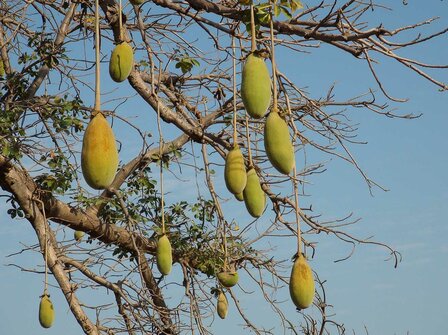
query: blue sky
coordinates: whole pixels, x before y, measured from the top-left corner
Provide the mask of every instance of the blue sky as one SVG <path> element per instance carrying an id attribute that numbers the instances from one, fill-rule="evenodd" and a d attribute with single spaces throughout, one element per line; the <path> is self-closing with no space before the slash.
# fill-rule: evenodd
<path id="1" fill-rule="evenodd" d="M 448 334 L 446 301 L 448 301 L 448 254 L 446 205 L 448 201 L 448 138 L 446 134 L 448 95 L 399 65 L 382 58 L 376 69 L 392 95 L 411 99 L 407 104 L 395 105 L 400 113 L 424 114 L 418 120 L 396 120 L 376 115 L 361 109 L 349 111 L 352 120 L 359 123 L 359 138 L 369 143 L 350 147 L 359 163 L 374 180 L 387 188 L 388 192 L 375 189 L 372 197 L 365 183 L 355 169 L 346 163 L 307 148 L 308 162 L 329 161 L 326 173 L 308 177 L 307 193 L 311 196 L 302 199 L 302 206 L 311 205 L 328 220 L 352 213 L 363 220 L 348 230 L 359 237 L 374 236 L 374 239 L 390 245 L 402 253 L 403 260 L 395 270 L 391 261 L 385 261 L 388 255 L 387 251 L 375 246 L 358 246 L 354 255 L 346 262 L 333 262 L 351 252 L 351 248 L 332 237 L 314 237 L 319 244 L 317 255 L 309 262 L 320 277 L 327 279 L 326 290 L 328 302 L 334 306 L 335 319 L 344 323 L 348 334 L 353 329 L 359 334 L 364 334 L 364 325 L 368 328 L 369 334 L 388 335 L 413 335 Z M 0 233 L 0 277 L 4 303 L 0 304 L 0 330 L 6 334 L 80 334 L 80 330 L 72 317 L 60 292 L 55 288 L 51 289 L 53 303 L 58 306 L 55 325 L 49 330 L 41 329 L 37 321 L 38 299 L 42 290 L 42 277 L 5 264 L 15 263 L 25 267 L 41 267 L 42 261 L 40 254 L 29 252 L 13 258 L 5 258 L 8 254 L 18 251 L 25 245 L 36 244 L 34 232 L 26 221 L 11 221 L 6 213 L 7 207 L 2 203 L 0 208 L 3 218 Z M 292 58 L 286 53 L 278 52 L 279 67 L 315 98 L 325 94 L 327 88 L 336 82 L 336 97 L 343 98 L 365 93 L 369 87 L 377 88 L 364 63 L 331 47 L 324 47 L 307 54 L 299 54 Z M 382 21 L 393 27 L 420 21 L 438 15 L 444 16 L 427 33 L 448 23 L 448 10 L 446 1 L 431 0 L 424 3 L 410 0 L 408 6 L 397 5 L 399 12 L 377 11 L 371 14 L 373 22 Z M 448 63 L 447 36 L 436 39 L 422 48 L 412 48 L 406 55 L 436 63 Z M 260 309 L 260 297 L 255 294 L 245 295 L 236 287 L 235 292 L 243 303 L 248 314 L 254 316 L 254 323 L 268 327 L 271 313 L 266 307 Z M 242 322 L 231 303 L 228 319 L 224 320 L 217 319 L 211 327 L 217 335 L 232 333 L 243 334 L 250 333 L 238 327 Z M 279 299 L 284 299 L 284 309 L 299 323 L 303 318 L 294 312 L 286 288 L 277 294 Z M 241 204 L 225 205 L 225 210 L 244 221 L 245 209 Z M 132 98 L 125 106 L 124 114 L 131 115 L 140 107 L 138 98 Z M 294 242 L 276 247 L 279 255 L 290 255 L 294 247 Z M 167 192 L 176 192 L 177 181 L 167 179 Z M 241 281 L 242 288 L 250 289 L 252 284 L 243 275 Z M 117 139 L 124 135 L 124 130 L 116 127 Z M 438 79 L 448 82 L 447 70 Z M 216 180 L 218 186 L 223 188 L 223 181 Z M 115 87 L 105 85 L 104 90 L 110 90 Z M 299 163 L 303 157 L 299 153 L 296 159 Z M 144 116 L 141 121 L 145 123 L 150 119 Z"/>

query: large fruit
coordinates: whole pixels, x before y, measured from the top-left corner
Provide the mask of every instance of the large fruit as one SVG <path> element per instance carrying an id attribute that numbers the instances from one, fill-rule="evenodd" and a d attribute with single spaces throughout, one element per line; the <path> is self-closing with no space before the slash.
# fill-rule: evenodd
<path id="1" fill-rule="evenodd" d="M 219 281 L 221 285 L 227 288 L 234 287 L 232 286 L 236 285 L 239 279 L 238 273 L 235 270 L 234 272 L 228 271 L 221 271 L 223 272 L 219 272 L 217 276 Z"/>
<path id="2" fill-rule="evenodd" d="M 97 113 L 91 120 L 85 132 L 83 140 L 81 159 L 81 163 L 83 175 L 88 185 L 95 189 L 105 189 L 110 185 L 114 178 L 118 164 L 118 153 L 113 132 L 109 124 L 102 113 Z"/>
<path id="3" fill-rule="evenodd" d="M 221 319 L 225 319 L 228 311 L 228 303 L 227 299 L 225 295 L 222 291 L 220 291 L 218 297 L 217 312 L 219 316 Z"/>
<path id="4" fill-rule="evenodd" d="M 267 155 L 272 165 L 280 172 L 284 174 L 289 174 L 293 168 L 295 163 L 294 150 L 290 137 L 288 126 L 284 119 L 279 114 L 277 111 L 273 110 L 267 118 L 264 130 L 264 144 Z"/>
<path id="5" fill-rule="evenodd" d="M 271 81 L 268 69 L 262 57 L 260 57 L 254 53 L 253 53 L 248 56 L 243 68 L 242 74 L 241 95 L 247 113 L 254 118 L 261 118 L 265 115 L 271 100 Z"/>
<path id="6" fill-rule="evenodd" d="M 109 64 L 109 72 L 112 79 L 116 82 L 121 82 L 127 79 L 132 69 L 133 65 L 133 50 L 131 46 L 126 42 L 122 42 L 116 46 L 112 52 Z"/>
<path id="7" fill-rule="evenodd" d="M 315 288 L 313 275 L 310 267 L 304 255 L 300 254 L 298 258 L 295 261 L 291 273 L 289 287 L 291 297 L 295 305 L 300 309 L 304 309 L 308 307 L 312 304 L 315 292 Z"/>
<path id="8" fill-rule="evenodd" d="M 264 191 L 262 190 L 258 176 L 254 168 L 251 168 L 247 173 L 247 181 L 246 186 L 243 192 L 244 201 L 248 211 L 253 217 L 257 218 L 261 216 L 265 208 L 266 203 L 266 199 Z"/>
<path id="9" fill-rule="evenodd" d="M 226 157 L 225 166 L 225 182 L 227 187 L 230 192 L 234 194 L 238 194 L 242 193 L 246 185 L 247 179 L 246 171 L 244 162 L 244 158 L 239 148 L 236 144 L 233 149 L 229 151 Z"/>
<path id="10" fill-rule="evenodd" d="M 74 235 L 75 240 L 79 242 L 80 241 L 81 241 L 84 235 L 84 232 L 82 231 L 76 231 L 75 230 Z"/>
<path id="11" fill-rule="evenodd" d="M 160 236 L 158 240 L 157 245 L 156 256 L 157 266 L 159 270 L 163 275 L 167 275 L 171 272 L 172 264 L 172 250 L 170 242 L 167 236 L 165 234 L 161 236 Z"/>
<path id="12" fill-rule="evenodd" d="M 52 325 L 54 321 L 54 317 L 55 317 L 53 305 L 48 295 L 44 294 L 41 298 L 41 300 L 39 306 L 39 321 L 42 327 L 46 328 L 50 328 Z"/>

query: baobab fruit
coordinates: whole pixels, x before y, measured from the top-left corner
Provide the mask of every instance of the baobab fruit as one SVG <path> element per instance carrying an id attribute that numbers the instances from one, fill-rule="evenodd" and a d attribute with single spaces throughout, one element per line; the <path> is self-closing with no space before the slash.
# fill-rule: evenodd
<path id="1" fill-rule="evenodd" d="M 295 164 L 294 149 L 290 138 L 288 126 L 284 119 L 279 114 L 275 108 L 269 115 L 267 118 L 264 129 L 264 142 L 266 153 L 272 165 L 280 172 L 287 175 L 291 172 Z"/>
<path id="2" fill-rule="evenodd" d="M 225 319 L 228 311 L 228 303 L 227 299 L 225 295 L 222 291 L 220 291 L 218 296 L 217 311 L 218 314 L 221 319 Z"/>
<path id="3" fill-rule="evenodd" d="M 271 100 L 271 81 L 268 69 L 263 58 L 258 56 L 256 53 L 251 53 L 247 58 L 242 70 L 241 96 L 247 113 L 253 118 L 259 119 L 265 115 Z"/>
<path id="4" fill-rule="evenodd" d="M 243 192 L 235 194 L 234 193 L 235 198 L 239 201 L 244 201 L 244 199 Z"/>
<path id="5" fill-rule="evenodd" d="M 238 273 L 235 270 L 234 272 L 228 271 L 221 271 L 223 272 L 219 272 L 217 276 L 219 281 L 221 285 L 227 288 L 234 287 L 232 286 L 236 285 L 239 279 Z"/>
<path id="6" fill-rule="evenodd" d="M 134 5 L 140 5 L 144 3 L 146 1 L 144 0 L 129 0 L 130 3 Z"/>
<path id="7" fill-rule="evenodd" d="M 171 272 L 172 264 L 172 248 L 169 240 L 165 233 L 159 237 L 157 244 L 156 259 L 158 269 L 163 275 L 167 275 Z"/>
<path id="8" fill-rule="evenodd" d="M 295 261 L 291 273 L 289 287 L 291 298 L 294 303 L 298 309 L 304 309 L 308 307 L 312 304 L 315 292 L 315 288 L 313 275 L 310 267 L 304 255 L 300 254 Z"/>
<path id="9" fill-rule="evenodd" d="M 76 231 L 75 230 L 74 235 L 75 240 L 79 242 L 80 241 L 81 241 L 84 235 L 84 232 L 82 231 Z"/>
<path id="10" fill-rule="evenodd" d="M 55 317 L 53 305 L 48 295 L 44 294 L 41 298 L 41 300 L 39 306 L 39 321 L 42 327 L 45 328 L 50 328 L 52 325 L 54 321 L 54 317 Z"/>
<path id="11" fill-rule="evenodd" d="M 112 183 L 118 166 L 118 154 L 114 134 L 109 124 L 102 113 L 98 112 L 90 121 L 86 129 L 83 139 L 81 158 L 82 173 L 88 185 L 95 189 L 105 189 Z"/>
<path id="12" fill-rule="evenodd" d="M 236 194 L 242 193 L 246 185 L 247 178 L 245 166 L 244 162 L 244 158 L 237 144 L 233 149 L 229 151 L 226 157 L 224 175 L 225 173 L 225 182 L 228 189 L 231 193 Z"/>
<path id="13" fill-rule="evenodd" d="M 254 168 L 251 168 L 247 173 L 247 181 L 246 186 L 243 192 L 244 201 L 247 209 L 251 216 L 257 218 L 261 216 L 265 208 L 266 202 L 265 194 L 261 187 L 260 181 L 258 176 Z"/>
<path id="14" fill-rule="evenodd" d="M 130 44 L 126 42 L 122 42 L 116 46 L 112 52 L 109 64 L 109 72 L 112 79 L 116 82 L 121 82 L 127 79 L 132 69 L 133 65 L 133 50 Z"/>

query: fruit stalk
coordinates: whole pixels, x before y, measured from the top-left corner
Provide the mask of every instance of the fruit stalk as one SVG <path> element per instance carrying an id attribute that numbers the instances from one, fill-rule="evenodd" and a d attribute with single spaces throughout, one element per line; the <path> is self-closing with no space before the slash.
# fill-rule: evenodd
<path id="1" fill-rule="evenodd" d="M 99 16 L 99 0 L 95 0 L 95 56 L 96 62 L 95 85 L 95 99 L 94 112 L 95 114 L 100 111 L 101 102 L 100 99 L 100 39 Z"/>

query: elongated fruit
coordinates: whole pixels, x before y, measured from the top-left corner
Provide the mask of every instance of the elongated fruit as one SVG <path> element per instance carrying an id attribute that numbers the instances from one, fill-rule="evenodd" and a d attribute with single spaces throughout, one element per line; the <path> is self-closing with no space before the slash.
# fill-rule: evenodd
<path id="1" fill-rule="evenodd" d="M 271 81 L 268 69 L 265 63 L 264 59 L 253 53 L 248 56 L 243 68 L 242 74 L 241 95 L 247 113 L 252 117 L 257 119 L 261 118 L 265 115 L 271 100 Z"/>
<path id="2" fill-rule="evenodd" d="M 113 132 L 106 119 L 101 113 L 97 113 L 91 120 L 84 134 L 81 158 L 81 163 L 83 175 L 88 185 L 95 189 L 103 189 L 108 187 L 114 179 L 118 164 L 118 153 Z"/>
<path id="3" fill-rule="evenodd" d="M 74 235 L 75 240 L 79 242 L 80 241 L 81 241 L 84 235 L 84 232 L 82 231 L 76 231 L 75 230 Z"/>
<path id="4" fill-rule="evenodd" d="M 284 119 L 274 109 L 267 118 L 264 130 L 264 144 L 267 155 L 272 165 L 280 172 L 284 174 L 289 174 L 293 169 L 295 162 L 294 151 L 289 132 L 288 126 Z"/>
<path id="5" fill-rule="evenodd" d="M 157 266 L 159 270 L 163 275 L 167 275 L 171 272 L 172 264 L 172 250 L 170 242 L 167 236 L 165 234 L 161 236 L 160 236 L 158 240 L 157 246 L 156 255 Z"/>
<path id="6" fill-rule="evenodd" d="M 5 74 L 4 65 L 2 60 L 0 58 L 0 77 L 4 76 Z"/>
<path id="7" fill-rule="evenodd" d="M 239 279 L 238 273 L 235 271 L 236 272 L 225 271 L 221 271 L 223 272 L 219 272 L 217 276 L 219 281 L 221 284 L 223 286 L 227 288 L 234 287 L 232 286 L 236 285 Z"/>
<path id="8" fill-rule="evenodd" d="M 228 303 L 227 299 L 225 295 L 221 290 L 218 296 L 217 311 L 217 312 L 219 316 L 221 319 L 225 319 L 227 315 L 228 309 Z"/>
<path id="9" fill-rule="evenodd" d="M 251 216 L 256 218 L 261 216 L 265 208 L 266 203 L 266 199 L 265 194 L 261 187 L 260 183 L 259 178 L 255 170 L 256 169 L 251 168 L 247 173 L 247 181 L 246 186 L 243 192 L 244 201 L 247 209 Z"/>
<path id="10" fill-rule="evenodd" d="M 127 79 L 132 69 L 133 65 L 133 50 L 131 46 L 126 42 L 122 42 L 116 46 L 112 52 L 109 64 L 109 72 L 112 79 L 116 82 L 121 82 Z"/>
<path id="11" fill-rule="evenodd" d="M 44 294 L 41 298 L 41 299 L 39 307 L 39 321 L 42 327 L 46 328 L 50 328 L 52 325 L 54 321 L 54 317 L 55 317 L 53 305 L 48 295 Z"/>
<path id="12" fill-rule="evenodd" d="M 225 182 L 228 189 L 231 193 L 236 194 L 242 193 L 246 185 L 247 179 L 246 171 L 244 162 L 244 158 L 239 148 L 236 144 L 233 149 L 229 151 L 226 157 L 225 166 Z"/>
<path id="13" fill-rule="evenodd" d="M 291 298 L 296 306 L 300 309 L 304 309 L 308 307 L 312 304 L 315 292 L 315 288 L 313 275 L 310 267 L 305 257 L 301 253 L 295 261 L 291 273 L 290 281 L 289 286 Z"/>

